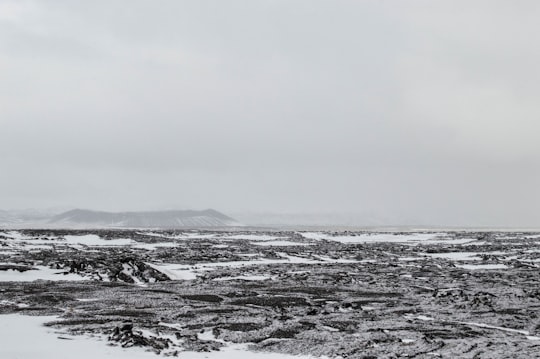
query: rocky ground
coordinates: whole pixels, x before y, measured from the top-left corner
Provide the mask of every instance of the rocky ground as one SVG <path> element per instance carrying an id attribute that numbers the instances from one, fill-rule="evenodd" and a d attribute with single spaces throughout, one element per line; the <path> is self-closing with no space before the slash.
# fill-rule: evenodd
<path id="1" fill-rule="evenodd" d="M 0 314 L 57 315 L 58 319 L 47 324 L 73 334 L 106 336 L 111 344 L 126 347 L 140 347 L 162 356 L 181 356 L 182 351 L 216 351 L 233 343 L 247 343 L 252 350 L 335 358 L 540 358 L 540 235 L 531 233 L 485 232 L 404 233 L 323 232 L 264 232 L 95 230 L 89 231 L 31 230 L 18 231 L 0 230 Z"/>

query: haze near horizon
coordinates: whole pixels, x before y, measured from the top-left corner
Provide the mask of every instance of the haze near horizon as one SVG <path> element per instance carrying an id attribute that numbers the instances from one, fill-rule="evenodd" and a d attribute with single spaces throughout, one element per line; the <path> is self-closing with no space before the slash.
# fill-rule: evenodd
<path id="1" fill-rule="evenodd" d="M 91 2 L 0 0 L 0 209 L 62 207 L 117 211 L 213 208 L 236 217 L 290 215 L 333 218 L 349 218 L 354 222 L 368 219 L 388 225 L 399 224 L 538 227 L 540 223 L 540 141 L 539 67 L 540 55 L 540 3 L 533 1 L 276 1 L 95 1 Z"/>

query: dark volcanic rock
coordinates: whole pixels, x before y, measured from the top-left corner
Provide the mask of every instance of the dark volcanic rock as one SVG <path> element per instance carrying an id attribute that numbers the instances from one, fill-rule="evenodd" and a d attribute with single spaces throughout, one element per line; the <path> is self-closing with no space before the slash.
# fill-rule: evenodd
<path id="1" fill-rule="evenodd" d="M 540 275 L 540 238 L 531 234 L 459 232 L 445 234 L 442 243 L 432 240 L 427 243 L 342 243 L 330 240 L 310 240 L 301 236 L 301 232 L 264 232 L 265 239 L 251 240 L 242 237 L 261 233 L 245 231 L 238 233 L 211 231 L 205 232 L 108 230 L 96 231 L 26 230 L 20 234 L 30 243 L 33 238 L 40 238 L 39 246 L 18 249 L 16 239 L 0 236 L 1 274 L 13 276 L 39 272 L 44 266 L 88 280 L 66 282 L 61 275 L 54 281 L 0 282 L 0 312 L 60 316 L 48 325 L 73 334 L 106 335 L 112 343 L 126 347 L 141 347 L 171 357 L 183 350 L 215 351 L 227 343 L 247 343 L 253 349 L 280 353 L 349 358 L 447 357 L 452 358 L 531 358 L 538 357 L 540 324 Z M 67 235 L 94 234 L 105 240 L 128 238 L 145 246 L 70 246 L 60 240 Z M 304 242 L 305 246 L 265 243 L 266 238 L 273 236 L 285 241 Z M 169 280 L 175 272 L 189 273 L 190 280 Z M 470 245 L 451 243 L 454 239 L 471 240 Z M 348 232 L 349 237 L 362 237 L 362 232 Z M 166 241 L 164 249 L 152 246 Z M 48 241 L 54 244 L 42 249 Z M 335 240 L 341 233 L 332 233 Z"/>

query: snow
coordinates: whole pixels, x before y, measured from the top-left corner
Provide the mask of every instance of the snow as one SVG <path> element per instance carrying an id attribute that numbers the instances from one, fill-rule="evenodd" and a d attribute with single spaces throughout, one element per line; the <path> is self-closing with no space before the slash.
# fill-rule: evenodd
<path id="1" fill-rule="evenodd" d="M 130 239 L 121 239 L 107 240 L 103 239 L 97 235 L 91 234 L 87 235 L 68 235 L 64 236 L 65 242 L 70 245 L 76 245 L 99 246 L 125 246 L 130 245 L 134 243 L 134 241 Z"/>
<path id="2" fill-rule="evenodd" d="M 471 265 L 465 264 L 463 265 L 456 265 L 456 267 L 459 267 L 464 269 L 473 270 L 488 270 L 503 269 L 508 268 L 508 266 L 504 264 L 479 264 Z"/>
<path id="3" fill-rule="evenodd" d="M 9 338 L 9 340 L 3 340 L 0 349 L 0 357 L 8 359 L 65 359 L 76 358 L 80 359 L 109 358 L 125 359 L 156 358 L 155 354 L 136 350 L 128 350 L 117 347 L 107 346 L 103 339 L 93 338 L 77 337 L 62 333 L 58 333 L 55 329 L 42 326 L 45 322 L 57 320 L 57 317 L 48 316 L 48 317 L 25 316 L 12 314 L 0 316 L 0 338 Z M 65 338 L 70 340 L 58 340 L 58 334 Z"/>
<path id="4" fill-rule="evenodd" d="M 477 261 L 482 260 L 481 256 L 483 255 L 504 256 L 508 256 L 512 252 L 494 251 L 489 252 L 458 252 L 436 253 L 419 253 L 419 254 L 427 257 L 447 259 L 453 261 Z M 512 257 L 507 257 L 506 260 L 515 259 Z"/>
<path id="5" fill-rule="evenodd" d="M 272 240 L 276 240 L 287 239 L 287 237 L 274 236 L 270 235 L 262 234 L 238 234 L 236 235 L 229 235 L 221 238 L 224 238 L 222 239 L 237 240 L 244 240 L 257 241 Z"/>
<path id="6" fill-rule="evenodd" d="M 478 327 L 482 328 L 498 330 L 506 332 L 520 334 L 525 335 L 528 340 L 540 340 L 540 337 L 532 336 L 531 336 L 529 332 L 524 330 L 518 330 L 514 329 L 495 326 L 490 325 L 481 323 L 471 322 L 458 322 L 458 323 L 466 325 Z"/>
<path id="7" fill-rule="evenodd" d="M 325 325 L 321 326 L 321 328 L 327 331 L 334 332 L 339 332 L 340 330 L 336 328 L 328 326 L 323 326 Z"/>
<path id="8" fill-rule="evenodd" d="M 229 248 L 230 246 L 226 244 L 216 244 L 218 245 L 213 245 L 213 248 L 221 248 L 219 249 Z"/>
<path id="9" fill-rule="evenodd" d="M 0 300 L 0 307 L 5 306 L 15 306 L 19 308 L 26 308 L 30 307 L 30 305 L 25 303 L 20 303 L 7 300 Z"/>
<path id="10" fill-rule="evenodd" d="M 436 238 L 438 239 L 428 240 L 423 241 L 419 244 L 440 244 L 461 245 L 475 245 L 477 241 L 476 239 L 468 238 L 457 238 L 459 239 L 451 238 Z"/>
<path id="11" fill-rule="evenodd" d="M 63 237 L 41 238 L 34 238 L 24 236 L 18 232 L 0 233 L 11 239 L 0 241 L 8 245 L 8 248 L 12 249 L 16 248 L 20 250 L 48 249 L 54 246 L 67 246 L 78 249 L 82 249 L 86 246 L 93 247 L 105 247 L 128 246 L 136 249 L 153 250 L 164 248 L 176 247 L 179 245 L 174 242 L 168 242 L 148 243 L 138 242 L 129 238 L 121 238 L 108 240 L 94 234 L 80 235 L 67 235 Z"/>
<path id="12" fill-rule="evenodd" d="M 238 280 L 255 281 L 259 281 L 271 279 L 273 278 L 269 276 L 257 275 L 240 275 L 242 276 L 227 277 L 223 277 L 214 279 L 214 281 L 219 281 Z"/>
<path id="13" fill-rule="evenodd" d="M 520 334 L 525 335 L 528 340 L 540 340 L 540 337 L 533 336 L 527 331 L 501 327 L 491 325 L 487 324 L 473 322 L 451 321 L 455 323 L 482 328 L 498 330 L 506 332 Z M 434 318 L 422 315 L 413 317 L 411 316 L 405 316 L 406 318 L 411 319 L 416 319 L 424 321 L 434 321 Z"/>
<path id="14" fill-rule="evenodd" d="M 21 240 L 28 239 L 28 237 L 17 231 L 12 231 L 8 232 L 0 232 L 0 235 L 2 235 L 5 237 L 17 240 Z"/>
<path id="15" fill-rule="evenodd" d="M 422 232 L 400 233 L 399 234 L 390 232 L 384 233 L 376 233 L 344 234 L 332 235 L 322 232 L 299 232 L 304 238 L 312 240 L 323 240 L 334 241 L 346 244 L 384 243 L 398 243 L 410 245 L 432 245 L 443 244 L 460 245 L 474 243 L 478 240 L 471 238 L 449 238 L 447 233 L 426 233 Z"/>
<path id="16" fill-rule="evenodd" d="M 255 245 L 264 246 L 303 246 L 312 245 L 315 243 L 305 243 L 288 241 L 280 240 L 275 240 L 271 241 L 266 241 L 252 243 Z"/>
<path id="17" fill-rule="evenodd" d="M 304 356 L 290 355 L 279 353 L 275 353 L 253 352 L 248 350 L 248 344 L 232 344 L 216 352 L 197 353 L 191 352 L 184 352 L 178 355 L 178 359 L 309 359 L 315 359 L 311 356 Z M 323 359 L 327 357 L 322 357 L 319 359 Z"/>
<path id="18" fill-rule="evenodd" d="M 87 280 L 87 278 L 82 277 L 76 274 L 64 272 L 61 270 L 53 269 L 43 266 L 34 266 L 35 269 L 22 272 L 20 272 L 17 270 L 4 270 L 0 271 L 0 282 L 28 282 L 37 280 L 58 281 L 76 281 Z"/>
<path id="19" fill-rule="evenodd" d="M 324 262 L 339 263 L 374 263 L 378 261 L 374 260 L 359 260 L 361 261 L 348 259 L 340 258 L 332 258 L 327 256 L 319 255 L 311 255 L 315 258 L 319 259 Z"/>
<path id="20" fill-rule="evenodd" d="M 127 359 L 139 359 L 160 358 L 155 354 L 140 348 L 122 348 L 118 346 L 110 346 L 103 337 L 75 336 L 70 335 L 53 328 L 43 327 L 44 323 L 59 319 L 53 316 L 40 317 L 36 316 L 24 316 L 15 314 L 0 315 L 0 338 L 9 338 L 9 340 L 3 340 L 0 349 L 0 358 L 13 359 L 99 359 L 104 358 Z M 262 353 L 249 351 L 246 344 L 232 344 L 223 348 L 219 351 L 199 353 L 195 352 L 181 352 L 177 357 L 181 359 L 303 359 L 313 358 L 306 356 L 295 356 L 277 353 Z M 211 334 L 203 332 L 202 336 L 211 340 Z M 60 336 L 66 339 L 59 339 Z"/>
<path id="21" fill-rule="evenodd" d="M 213 270 L 224 267 L 235 268 L 258 265 L 277 264 L 287 264 L 291 263 L 300 264 L 319 264 L 342 263 L 356 263 L 359 261 L 344 259 L 336 259 L 320 256 L 316 259 L 292 256 L 285 253 L 277 253 L 283 258 L 279 259 L 271 259 L 263 258 L 254 260 L 246 261 L 216 262 L 208 263 L 199 263 L 191 265 L 167 263 L 146 263 L 146 264 L 168 276 L 171 280 L 191 280 L 196 279 L 197 275 L 204 271 Z"/>
<path id="22" fill-rule="evenodd" d="M 170 239 L 182 240 L 195 239 L 206 239 L 213 238 L 217 235 L 215 234 L 204 234 L 197 232 L 189 232 L 183 233 L 176 235 L 168 235 L 164 233 L 148 232 L 137 232 L 137 234 L 148 236 L 163 238 Z"/>
<path id="23" fill-rule="evenodd" d="M 198 339 L 202 341 L 216 341 L 225 342 L 222 340 L 220 340 L 215 337 L 212 330 L 205 330 L 204 332 L 200 333 L 197 334 Z"/>
<path id="24" fill-rule="evenodd" d="M 173 264 L 159 264 L 159 265 L 151 263 L 146 263 L 147 265 L 160 272 L 168 276 L 172 280 L 193 280 L 197 278 L 197 273 L 190 267 L 192 266 Z"/>
<path id="25" fill-rule="evenodd" d="M 486 245 L 489 243 L 485 241 L 475 240 L 477 241 L 470 242 L 463 244 L 466 246 L 479 246 Z"/>
<path id="26" fill-rule="evenodd" d="M 429 257 L 446 259 L 456 261 L 469 261 L 480 260 L 482 259 L 478 256 L 482 253 L 474 252 L 450 252 L 446 253 L 425 253 L 422 255 Z"/>
<path id="27" fill-rule="evenodd" d="M 443 240 L 436 240 L 436 238 L 447 235 L 446 233 L 411 233 L 405 234 L 383 233 L 364 233 L 356 235 L 335 235 L 335 236 L 320 232 L 302 232 L 301 234 L 304 238 L 314 240 L 325 240 L 334 241 L 347 244 L 348 243 L 366 243 L 375 242 L 398 243 L 429 243 L 444 243 Z M 451 243 L 459 243 L 459 240 L 451 240 Z"/>
<path id="28" fill-rule="evenodd" d="M 65 245 L 77 247 L 82 245 L 91 246 L 124 246 L 137 243 L 130 239 L 122 239 L 106 240 L 94 234 L 82 235 L 67 235 L 62 238 L 57 237 L 47 238 L 40 237 L 34 238 L 25 236 L 17 232 L 9 232 L 8 235 L 3 234 L 12 240 L 3 243 L 10 244 L 16 244 L 18 248 L 48 248 L 53 245 Z"/>
<path id="29" fill-rule="evenodd" d="M 299 232 L 299 234 L 303 236 L 305 239 L 316 240 L 325 240 L 329 238 L 334 238 L 322 232 Z"/>
<path id="30" fill-rule="evenodd" d="M 426 258 L 424 257 L 398 257 L 397 260 L 400 261 L 412 261 L 423 260 Z"/>
<path id="31" fill-rule="evenodd" d="M 434 318 L 423 315 L 419 315 L 413 318 L 416 319 L 424 321 L 433 321 L 434 319 Z"/>
<path id="32" fill-rule="evenodd" d="M 2 243 L 3 248 L 15 249 L 19 250 L 40 249 L 40 248 L 45 249 L 51 248 L 52 245 L 61 244 L 64 244 L 55 239 L 51 240 L 42 238 L 33 239 L 24 237 L 19 238 L 12 238 L 8 240 L 0 239 L 0 243 Z"/>
<path id="33" fill-rule="evenodd" d="M 137 244 L 130 246 L 133 248 L 149 250 L 155 250 L 161 248 L 169 248 L 178 247 L 178 244 L 170 242 L 147 243 L 138 243 L 137 241 Z"/>

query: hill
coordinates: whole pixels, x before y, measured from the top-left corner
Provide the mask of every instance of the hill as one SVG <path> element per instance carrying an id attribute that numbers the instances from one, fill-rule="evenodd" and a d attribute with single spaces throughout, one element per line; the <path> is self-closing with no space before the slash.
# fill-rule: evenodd
<path id="1" fill-rule="evenodd" d="M 203 211 L 189 210 L 151 211 L 129 212 L 111 212 L 75 209 L 58 214 L 39 217 L 31 217 L 8 211 L 0 211 L 0 227 L 39 228 L 188 228 L 221 227 L 240 226 L 241 224 L 234 219 L 212 209 L 202 210 Z"/>
<path id="2" fill-rule="evenodd" d="M 146 212 L 110 212 L 77 209 L 62 213 L 51 218 L 48 223 L 60 227 L 115 227 L 138 228 L 170 228 L 193 227 L 223 227 L 240 225 L 235 220 L 215 210 L 210 209 L 201 211 L 187 210 L 156 211 Z"/>

